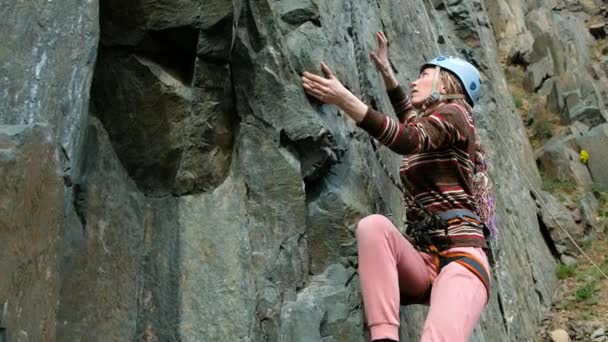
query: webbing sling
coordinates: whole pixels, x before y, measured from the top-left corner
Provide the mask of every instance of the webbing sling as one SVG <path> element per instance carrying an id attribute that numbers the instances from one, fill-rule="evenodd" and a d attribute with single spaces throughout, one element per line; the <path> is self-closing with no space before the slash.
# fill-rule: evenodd
<path id="1" fill-rule="evenodd" d="M 451 262 L 455 262 L 461 265 L 471 271 L 474 275 L 478 277 L 483 284 L 486 289 L 487 295 L 487 302 L 490 298 L 490 277 L 487 270 L 479 260 L 471 254 L 462 252 L 454 252 L 450 253 L 440 254 L 438 258 L 439 260 L 439 272 L 446 266 Z"/>
<path id="2" fill-rule="evenodd" d="M 481 219 L 475 214 L 470 211 L 471 210 L 461 209 L 452 209 L 454 210 L 450 210 L 435 214 L 441 219 L 446 222 L 448 222 L 454 218 L 458 218 L 462 220 L 467 220 L 464 218 L 471 218 L 475 220 L 479 225 L 483 224 Z"/>
<path id="3" fill-rule="evenodd" d="M 490 277 L 488 272 L 482 263 L 475 257 L 469 253 L 461 252 L 453 252 L 451 253 L 441 253 L 435 256 L 435 263 L 438 267 L 438 275 L 445 266 L 452 262 L 455 262 L 461 265 L 474 274 L 483 284 L 486 290 L 488 303 L 490 299 Z M 429 280 L 428 288 L 423 295 L 416 297 L 401 296 L 401 305 L 420 304 L 428 304 L 430 299 L 432 288 L 432 282 Z"/>
<path id="4" fill-rule="evenodd" d="M 470 254 L 462 252 L 454 252 L 450 253 L 439 253 L 439 271 L 453 261 L 460 264 L 476 275 L 485 286 L 487 293 L 487 299 L 489 302 L 490 294 L 490 277 L 487 270 L 479 260 Z M 478 216 L 470 211 L 463 209 L 455 209 L 437 214 L 441 219 L 449 223 L 456 218 L 461 220 L 471 222 L 467 218 L 472 219 L 474 223 L 484 225 L 484 230 L 487 229 Z"/>

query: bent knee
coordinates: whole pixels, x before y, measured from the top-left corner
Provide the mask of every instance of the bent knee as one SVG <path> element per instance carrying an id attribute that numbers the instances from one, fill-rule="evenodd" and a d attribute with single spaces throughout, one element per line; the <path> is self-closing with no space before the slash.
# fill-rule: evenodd
<path id="1" fill-rule="evenodd" d="M 394 226 L 392 224 L 386 217 L 378 214 L 372 214 L 360 220 L 357 225 L 357 229 L 356 234 L 358 240 L 363 239 L 369 238 L 376 235 L 380 234 L 384 235 L 387 230 Z"/>

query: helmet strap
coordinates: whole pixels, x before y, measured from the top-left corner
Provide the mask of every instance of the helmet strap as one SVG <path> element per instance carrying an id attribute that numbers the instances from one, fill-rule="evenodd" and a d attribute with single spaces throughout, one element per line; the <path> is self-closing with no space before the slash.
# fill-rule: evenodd
<path id="1" fill-rule="evenodd" d="M 426 100 L 423 108 L 424 110 L 430 106 L 435 103 L 443 100 L 460 99 L 465 99 L 465 96 L 462 94 L 440 94 L 439 89 L 438 90 L 439 85 L 441 66 L 435 66 L 435 70 L 434 74 L 433 79 L 431 94 Z"/>

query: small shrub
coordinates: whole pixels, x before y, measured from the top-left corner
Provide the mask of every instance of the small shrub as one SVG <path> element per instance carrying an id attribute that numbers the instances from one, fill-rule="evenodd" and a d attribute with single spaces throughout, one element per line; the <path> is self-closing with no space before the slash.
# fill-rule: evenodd
<path id="1" fill-rule="evenodd" d="M 521 109 L 523 106 L 523 101 L 518 95 L 514 95 L 513 98 L 514 104 L 517 109 Z"/>
<path id="2" fill-rule="evenodd" d="M 547 139 L 551 138 L 553 134 L 552 127 L 551 123 L 546 121 L 539 121 L 535 128 L 535 135 L 540 139 Z"/>
<path id="3" fill-rule="evenodd" d="M 561 280 L 564 279 L 569 278 L 574 276 L 575 272 L 574 267 L 563 264 L 558 264 L 556 268 L 556 274 L 557 278 Z"/>
<path id="4" fill-rule="evenodd" d="M 575 296 L 578 301 L 586 301 L 590 299 L 594 294 L 596 291 L 596 283 L 595 281 L 591 281 L 578 288 L 575 293 Z"/>
<path id="5" fill-rule="evenodd" d="M 558 305 L 558 308 L 561 310 L 570 311 L 574 309 L 575 307 L 575 303 L 570 299 L 566 299 Z"/>

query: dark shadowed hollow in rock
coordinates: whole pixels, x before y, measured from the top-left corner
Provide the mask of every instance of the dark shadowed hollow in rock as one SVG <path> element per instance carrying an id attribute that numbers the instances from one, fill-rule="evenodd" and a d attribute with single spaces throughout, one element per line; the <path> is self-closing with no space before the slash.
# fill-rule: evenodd
<path id="1" fill-rule="evenodd" d="M 130 175 L 145 193 L 156 196 L 166 194 L 189 194 L 211 190 L 224 180 L 228 170 L 237 119 L 233 104 L 230 70 L 218 46 L 223 50 L 230 38 L 217 32 L 213 37 L 216 41 L 212 44 L 201 38 L 201 31 L 193 26 L 170 27 L 162 30 L 152 30 L 132 29 L 137 33 L 131 41 L 114 43 L 132 32 L 116 28 L 107 22 L 120 22 L 118 9 L 103 9 L 111 3 L 101 4 L 102 22 L 102 40 L 98 53 L 98 59 L 91 91 L 91 113 L 100 118 L 111 138 L 113 146 Z M 222 20 L 208 31 L 212 33 L 217 29 L 226 29 L 227 20 Z M 111 27 L 117 32 L 104 32 Z M 205 58 L 198 59 L 198 53 L 204 54 Z"/>

